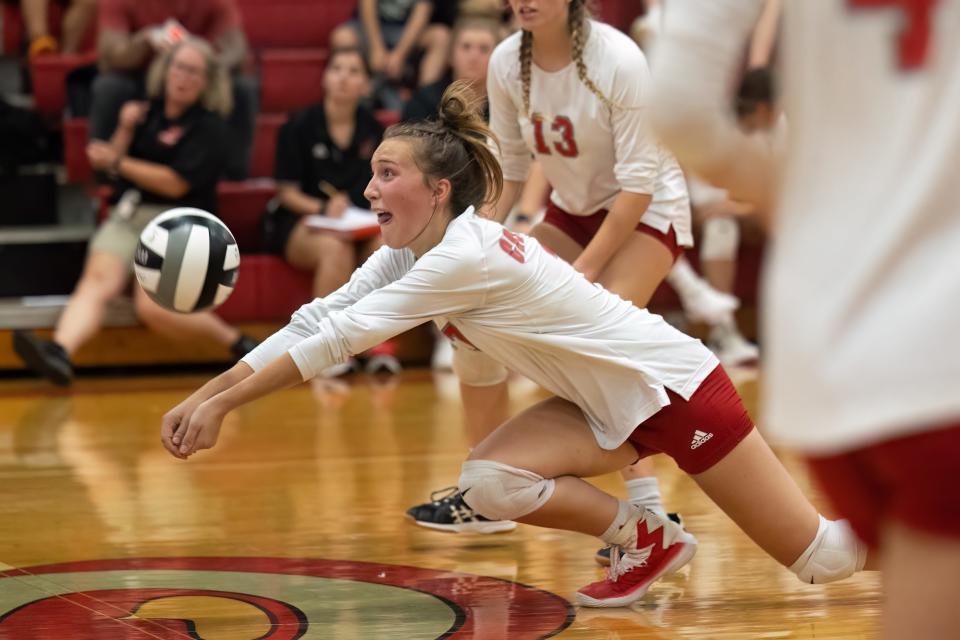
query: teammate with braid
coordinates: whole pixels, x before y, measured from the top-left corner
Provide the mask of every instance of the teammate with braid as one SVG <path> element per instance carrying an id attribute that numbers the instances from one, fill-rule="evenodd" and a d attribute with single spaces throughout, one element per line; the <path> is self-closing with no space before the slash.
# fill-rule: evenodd
<path id="1" fill-rule="evenodd" d="M 588 18 L 584 0 L 509 0 L 522 30 L 503 41 L 492 54 L 488 76 L 490 123 L 502 144 L 501 157 L 505 186 L 492 214 L 499 221 L 504 221 L 524 183 L 533 153 L 554 190 L 544 221 L 530 233 L 591 280 L 643 308 L 685 247 L 692 245 L 689 201 L 684 177 L 675 159 L 652 139 L 646 126 L 646 102 L 650 87 L 645 56 L 627 35 Z M 508 417 L 507 371 L 483 355 L 457 344 L 453 366 L 460 378 L 469 440 L 475 445 Z M 408 514 L 425 527 L 458 531 L 499 531 L 512 528 L 512 523 L 493 523 L 470 516 L 458 494 L 409 509 Z M 631 502 L 664 513 L 659 490 L 649 459 L 623 469 Z M 597 560 L 605 564 L 606 552 L 601 551 Z"/>

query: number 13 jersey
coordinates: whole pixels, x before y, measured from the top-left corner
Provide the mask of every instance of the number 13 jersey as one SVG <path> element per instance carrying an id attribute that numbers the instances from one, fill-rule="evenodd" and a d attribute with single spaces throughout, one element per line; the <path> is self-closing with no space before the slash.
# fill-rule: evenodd
<path id="1" fill-rule="evenodd" d="M 513 34 L 497 47 L 491 58 L 487 81 L 491 128 L 499 140 L 505 180 L 524 182 L 532 156 L 540 162 L 553 191 L 551 200 L 569 214 L 586 216 L 610 207 L 620 191 L 652 195 L 652 201 L 641 221 L 665 233 L 672 224 L 680 245 L 692 245 L 689 204 L 684 177 L 674 156 L 657 144 L 649 130 L 646 113 L 651 81 L 645 56 L 630 38 L 609 25 L 589 20 L 583 58 L 589 80 L 616 106 L 608 106 L 579 79 L 576 61 L 555 72 L 546 72 L 530 61 L 530 110 L 524 114 L 520 58 L 521 33 Z"/>

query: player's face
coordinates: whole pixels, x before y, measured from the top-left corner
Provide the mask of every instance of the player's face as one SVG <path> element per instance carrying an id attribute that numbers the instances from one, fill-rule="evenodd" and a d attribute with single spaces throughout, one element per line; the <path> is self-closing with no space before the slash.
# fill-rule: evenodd
<path id="1" fill-rule="evenodd" d="M 561 22 L 565 24 L 568 18 L 570 0 L 509 0 L 511 8 L 521 28 L 530 31 L 535 31 L 539 28 Z"/>
<path id="2" fill-rule="evenodd" d="M 323 80 L 325 94 L 335 101 L 358 102 L 368 91 L 368 78 L 361 58 L 359 54 L 352 52 L 338 54 L 329 63 L 324 73 Z"/>
<path id="3" fill-rule="evenodd" d="M 409 247 L 414 241 L 431 234 L 423 234 L 424 230 L 431 222 L 437 204 L 434 189 L 427 184 L 425 176 L 416 165 L 413 158 L 411 142 L 402 138 L 390 138 L 381 143 L 371 159 L 373 175 L 363 195 L 370 201 L 371 209 L 377 213 L 384 243 L 391 248 Z M 411 247 L 417 253 L 416 247 Z"/>
<path id="4" fill-rule="evenodd" d="M 495 46 L 494 35 L 485 29 L 463 29 L 458 35 L 454 43 L 451 63 L 455 79 L 467 80 L 473 82 L 485 82 L 490 57 Z"/>
<path id="5" fill-rule="evenodd" d="M 181 105 L 191 105 L 197 102 L 207 85 L 207 64 L 201 52 L 189 46 L 183 46 L 175 54 L 170 63 L 165 84 L 165 95 L 167 99 Z"/>

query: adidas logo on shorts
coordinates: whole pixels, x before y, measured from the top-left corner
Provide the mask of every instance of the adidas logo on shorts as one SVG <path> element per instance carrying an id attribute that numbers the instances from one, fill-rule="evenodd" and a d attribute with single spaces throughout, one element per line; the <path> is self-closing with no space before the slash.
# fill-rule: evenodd
<path id="1" fill-rule="evenodd" d="M 699 430 L 695 430 L 694 436 L 690 448 L 693 450 L 698 448 L 709 440 L 713 437 L 713 433 L 705 432 Z"/>

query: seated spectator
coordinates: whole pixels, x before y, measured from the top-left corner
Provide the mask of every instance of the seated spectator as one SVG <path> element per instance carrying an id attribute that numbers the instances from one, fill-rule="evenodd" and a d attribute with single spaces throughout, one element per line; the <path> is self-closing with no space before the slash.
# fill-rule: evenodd
<path id="1" fill-rule="evenodd" d="M 232 73 L 234 109 L 229 121 L 233 133 L 228 142 L 231 146 L 225 176 L 233 180 L 244 179 L 248 173 L 258 100 L 258 88 L 255 80 L 240 73 L 247 56 L 247 46 L 235 0 L 195 0 L 173 3 L 163 0 L 100 0 L 98 44 L 101 72 L 94 82 L 90 119 L 90 139 L 107 139 L 115 129 L 120 107 L 128 101 L 142 98 L 144 89 L 144 72 L 155 55 L 168 49 L 181 38 L 191 35 L 206 39 L 216 50 L 219 63 Z"/>
<path id="2" fill-rule="evenodd" d="M 331 47 L 336 48 L 359 47 L 366 51 L 375 79 L 375 94 L 385 108 L 398 110 L 403 106 L 399 96 L 390 86 L 401 84 L 407 63 L 418 49 L 423 51 L 417 77 L 418 87 L 439 81 L 446 70 L 450 40 L 449 28 L 440 23 L 430 24 L 434 0 L 359 0 L 358 17 L 338 27 L 331 36 Z"/>
<path id="3" fill-rule="evenodd" d="M 155 61 L 148 78 L 149 103 L 129 102 L 123 106 L 117 128 L 109 142 L 92 141 L 87 150 L 91 165 L 116 177 L 116 200 L 109 217 L 92 238 L 84 270 L 78 284 L 56 326 L 52 342 L 40 339 L 25 330 L 14 333 L 14 350 L 31 369 L 59 385 L 68 385 L 73 379 L 71 356 L 100 329 L 107 303 L 125 290 L 132 274 L 133 257 L 141 231 L 156 216 L 173 206 L 192 206 L 215 212 L 217 181 L 225 165 L 228 129 L 221 116 L 229 111 L 231 99 L 227 74 L 217 61 L 210 47 L 202 40 L 187 37 Z M 224 345 L 239 359 L 257 344 L 210 312 L 182 314 L 164 309 L 151 300 L 138 284 L 134 284 L 134 304 L 137 317 L 149 328 L 171 339 L 201 338 Z"/>
<path id="4" fill-rule="evenodd" d="M 496 22 L 480 19 L 465 19 L 455 24 L 451 56 L 451 73 L 435 82 L 421 87 L 404 106 L 402 114 L 402 121 L 413 121 L 436 117 L 441 96 L 448 85 L 455 80 L 467 80 L 478 96 L 486 97 L 486 79 L 490 56 L 500 39 L 501 28 Z"/>
<path id="5" fill-rule="evenodd" d="M 61 26 L 61 38 L 59 42 L 49 31 L 48 6 L 51 0 L 20 0 L 20 6 L 29 41 L 28 55 L 31 59 L 39 55 L 59 53 L 71 54 L 78 51 L 89 28 L 97 14 L 97 0 L 68 0 Z"/>
<path id="6" fill-rule="evenodd" d="M 275 175 L 278 185 L 278 196 L 263 220 L 265 250 L 280 256 L 295 268 L 314 272 L 313 296 L 324 297 L 346 283 L 358 265 L 379 246 L 379 238 L 358 244 L 351 239 L 310 229 L 305 223 L 305 216 L 318 215 L 340 217 L 349 206 L 368 208 L 369 204 L 363 193 L 371 178 L 370 157 L 382 139 L 384 128 L 361 102 L 369 91 L 370 70 L 360 48 L 333 49 L 323 76 L 324 94 L 323 102 L 293 114 L 279 132 L 276 153 Z M 373 367 L 381 366 L 393 371 L 389 350 L 381 349 Z M 347 363 L 328 372 L 332 376 L 351 370 L 356 363 Z"/>

